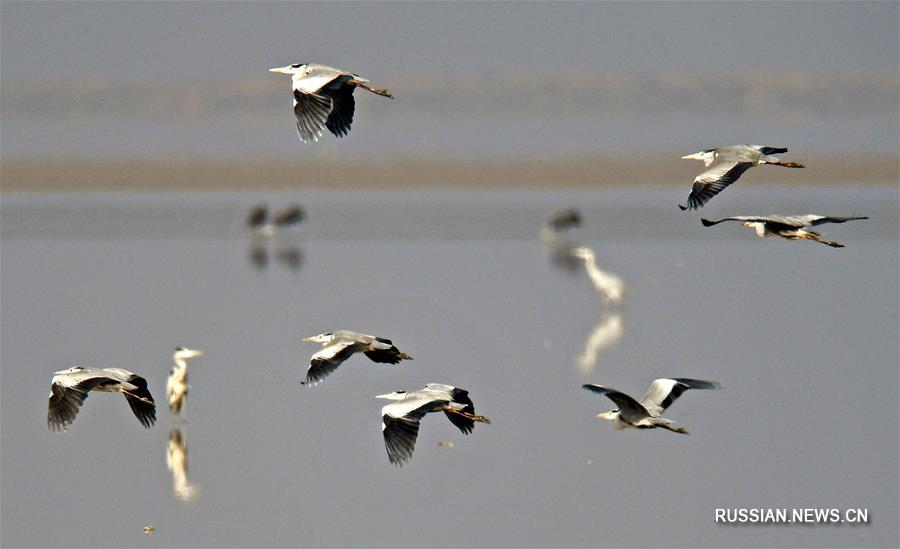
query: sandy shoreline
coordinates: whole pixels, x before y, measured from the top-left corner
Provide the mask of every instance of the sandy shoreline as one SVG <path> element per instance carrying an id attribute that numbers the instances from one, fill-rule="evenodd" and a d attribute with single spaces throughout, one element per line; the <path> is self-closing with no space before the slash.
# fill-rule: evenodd
<path id="1" fill-rule="evenodd" d="M 679 185 L 687 187 L 703 165 L 698 162 L 683 161 L 676 155 L 659 154 L 643 158 L 640 164 L 629 158 L 597 156 L 492 159 L 380 158 L 294 159 L 257 157 L 241 158 L 162 158 L 105 160 L 99 159 L 4 159 L 0 164 L 0 189 L 4 192 L 102 190 L 180 190 L 328 188 L 580 188 L 648 185 Z M 792 157 L 808 166 L 802 170 L 787 170 L 771 167 L 749 173 L 755 184 L 843 184 L 896 185 L 900 176 L 900 157 L 896 153 L 867 155 Z"/>

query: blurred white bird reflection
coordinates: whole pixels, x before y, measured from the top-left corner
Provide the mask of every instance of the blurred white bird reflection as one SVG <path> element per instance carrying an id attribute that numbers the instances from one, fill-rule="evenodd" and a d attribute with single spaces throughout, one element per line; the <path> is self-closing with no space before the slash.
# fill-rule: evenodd
<path id="1" fill-rule="evenodd" d="M 595 326 L 586 339 L 582 353 L 574 361 L 579 371 L 586 373 L 592 372 L 596 365 L 598 354 L 605 349 L 619 341 L 626 331 L 626 323 L 621 312 L 604 312 Z"/>
<path id="2" fill-rule="evenodd" d="M 172 477 L 172 487 L 173 495 L 178 499 L 185 502 L 190 502 L 195 500 L 199 494 L 199 487 L 195 484 L 190 482 L 187 477 L 188 460 L 185 433 L 183 429 L 179 427 L 173 427 L 170 432 L 167 447 L 167 466 Z"/>
<path id="3" fill-rule="evenodd" d="M 600 269 L 597 265 L 594 251 L 587 247 L 578 247 L 571 250 L 571 254 L 575 257 L 583 260 L 585 265 L 586 271 L 592 283 L 606 305 L 616 306 L 620 306 L 628 289 L 624 281 L 616 274 Z"/>

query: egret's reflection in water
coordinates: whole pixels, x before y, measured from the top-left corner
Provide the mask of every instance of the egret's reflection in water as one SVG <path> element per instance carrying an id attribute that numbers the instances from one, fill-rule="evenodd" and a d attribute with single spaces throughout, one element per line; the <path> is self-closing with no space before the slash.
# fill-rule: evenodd
<path id="1" fill-rule="evenodd" d="M 582 353 L 574 360 L 579 371 L 586 373 L 592 372 L 595 368 L 598 354 L 606 348 L 616 343 L 624 334 L 626 330 L 626 323 L 620 311 L 604 312 L 596 325 L 586 339 Z"/>
<path id="2" fill-rule="evenodd" d="M 189 481 L 187 477 L 188 459 L 185 434 L 183 428 L 177 427 L 173 427 L 170 432 L 167 447 L 167 465 L 172 477 L 172 490 L 175 497 L 181 501 L 188 502 L 195 500 L 199 493 L 199 487 Z"/>

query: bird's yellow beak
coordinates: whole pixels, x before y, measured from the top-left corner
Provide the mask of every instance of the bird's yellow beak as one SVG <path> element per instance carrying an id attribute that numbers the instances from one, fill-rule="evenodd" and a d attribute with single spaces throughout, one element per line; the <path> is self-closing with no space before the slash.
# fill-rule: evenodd
<path id="1" fill-rule="evenodd" d="M 273 68 L 269 69 L 269 72 L 285 74 L 292 74 L 292 67 L 290 66 L 287 66 L 283 67 Z"/>

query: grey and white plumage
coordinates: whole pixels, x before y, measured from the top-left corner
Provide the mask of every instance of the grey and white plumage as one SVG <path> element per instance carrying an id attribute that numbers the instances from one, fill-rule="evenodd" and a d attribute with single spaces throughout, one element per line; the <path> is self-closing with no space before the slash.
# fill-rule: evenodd
<path id="1" fill-rule="evenodd" d="M 205 353 L 199 350 L 190 349 L 182 347 L 177 347 L 173 354 L 173 358 L 174 364 L 170 371 L 167 381 L 166 388 L 169 407 L 173 415 L 179 415 L 183 412 L 186 399 L 190 387 L 188 381 L 188 368 L 187 359 L 201 356 Z"/>
<path id="2" fill-rule="evenodd" d="M 395 401 L 382 408 L 382 427 L 386 450 L 391 464 L 401 466 L 411 458 L 414 450 L 421 419 L 427 414 L 433 412 L 444 412 L 446 416 L 462 433 L 467 435 L 473 431 L 475 422 L 490 423 L 489 419 L 475 414 L 474 405 L 466 390 L 445 384 L 429 383 L 421 390 L 401 391 L 375 396 L 378 398 Z"/>
<path id="3" fill-rule="evenodd" d="M 645 429 L 660 428 L 683 434 L 689 434 L 685 429 L 675 426 L 671 420 L 662 417 L 662 413 L 687 389 L 722 389 L 720 382 L 681 378 L 661 378 L 653 381 L 640 401 L 622 392 L 596 384 L 584 384 L 583 388 L 606 396 L 617 405 L 618 409 L 598 414 L 597 417 L 612 421 L 614 426 L 618 430 L 629 428 Z"/>
<path id="4" fill-rule="evenodd" d="M 78 366 L 55 372 L 51 382 L 51 393 L 49 399 L 47 421 L 49 430 L 58 432 L 68 430 L 87 396 L 90 391 L 107 392 L 119 392 L 123 394 L 132 411 L 142 425 L 147 428 L 151 427 L 156 420 L 155 403 L 144 378 L 124 369 L 118 368 L 88 369 Z"/>
<path id="5" fill-rule="evenodd" d="M 615 306 L 621 305 L 628 288 L 624 281 L 617 275 L 608 271 L 601 269 L 597 266 L 595 254 L 593 250 L 587 247 L 577 247 L 570 250 L 571 255 L 584 261 L 586 271 L 592 283 L 597 291 L 606 303 Z"/>
<path id="6" fill-rule="evenodd" d="M 845 247 L 840 242 L 821 240 L 822 234 L 809 228 L 830 223 L 843 223 L 847 221 L 869 219 L 865 216 L 854 216 L 840 217 L 809 214 L 807 215 L 783 216 L 779 215 L 757 216 L 735 216 L 713 221 L 701 218 L 701 222 L 706 228 L 727 221 L 738 221 L 743 222 L 743 226 L 755 229 L 757 235 L 761 237 L 776 236 L 790 240 L 805 239 L 825 244 L 834 247 Z"/>
<path id="7" fill-rule="evenodd" d="M 319 64 L 301 62 L 286 66 L 270 69 L 270 72 L 286 74 L 292 76 L 294 113 L 297 121 L 297 128 L 301 141 L 305 143 L 317 142 L 326 129 L 337 137 L 343 137 L 350 132 L 355 109 L 354 89 L 358 87 L 382 96 L 392 98 L 392 94 L 387 89 L 369 87 L 369 80 L 351 72 Z"/>
<path id="8" fill-rule="evenodd" d="M 382 363 L 396 364 L 403 360 L 413 360 L 412 356 L 402 352 L 388 339 L 346 330 L 333 331 L 302 339 L 304 341 L 321 343 L 324 347 L 312 356 L 308 367 L 306 380 L 300 383 L 307 384 L 312 384 L 320 382 L 351 356 L 355 353 L 362 352 L 373 362 Z"/>
<path id="9" fill-rule="evenodd" d="M 803 168 L 803 165 L 793 162 L 785 162 L 772 155 L 787 152 L 787 148 L 774 147 L 755 145 L 735 145 L 704 150 L 681 158 L 702 160 L 707 169 L 696 177 L 686 205 L 679 205 L 680 210 L 696 209 L 702 207 L 711 199 L 734 182 L 747 170 L 753 166 L 760 164 L 769 164 L 793 168 Z"/>

